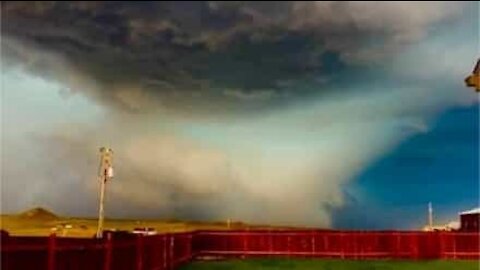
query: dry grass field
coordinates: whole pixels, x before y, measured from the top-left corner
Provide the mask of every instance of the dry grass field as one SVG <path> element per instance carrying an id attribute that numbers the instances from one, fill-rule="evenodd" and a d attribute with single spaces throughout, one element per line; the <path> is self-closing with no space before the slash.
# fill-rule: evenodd
<path id="1" fill-rule="evenodd" d="M 95 234 L 97 226 L 97 220 L 93 218 L 60 217 L 42 208 L 35 208 L 28 211 L 14 215 L 1 215 L 1 220 L 0 229 L 8 231 L 11 235 L 28 236 L 47 236 L 54 232 L 57 236 L 80 237 L 91 237 Z M 159 232 L 182 232 L 195 230 L 210 229 L 222 230 L 252 228 L 267 228 L 267 226 L 251 226 L 246 224 L 235 222 L 229 224 L 226 222 L 196 222 L 180 221 L 158 220 L 139 220 L 117 219 L 106 219 L 104 229 L 128 230 L 130 231 L 138 227 L 149 227 L 154 228 Z"/>

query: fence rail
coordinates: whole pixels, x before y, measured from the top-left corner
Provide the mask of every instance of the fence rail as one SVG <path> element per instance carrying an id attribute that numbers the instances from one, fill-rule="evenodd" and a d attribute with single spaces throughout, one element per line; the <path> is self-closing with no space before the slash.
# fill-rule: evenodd
<path id="1" fill-rule="evenodd" d="M 409 232 L 387 231 L 383 232 L 327 231 L 270 231 L 203 231 L 145 236 L 138 235 L 108 236 L 102 239 L 63 238 L 53 235 L 49 237 L 15 237 L 2 235 L 1 248 L 1 269 L 7 270 L 28 269 L 51 270 L 79 270 L 83 269 L 102 270 L 172 270 L 193 259 L 201 259 L 207 257 L 279 257 L 342 258 L 357 259 L 393 258 L 398 259 L 480 259 L 480 233 L 452 232 Z"/>

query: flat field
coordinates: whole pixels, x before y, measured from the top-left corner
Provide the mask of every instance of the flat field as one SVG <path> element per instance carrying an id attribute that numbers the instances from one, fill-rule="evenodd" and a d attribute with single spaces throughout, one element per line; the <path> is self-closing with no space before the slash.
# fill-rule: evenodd
<path id="1" fill-rule="evenodd" d="M 93 237 L 97 228 L 97 220 L 93 218 L 62 217 L 52 215 L 41 210 L 29 211 L 22 214 L 8 215 L 0 215 L 0 229 L 8 231 L 11 235 L 20 236 L 47 236 L 54 232 L 57 236 L 80 237 Z M 137 227 L 149 227 L 154 228 L 159 232 L 183 232 L 197 230 L 222 230 L 252 228 L 273 228 L 266 226 L 255 226 L 237 222 L 200 222 L 188 221 L 166 220 L 146 220 L 124 219 L 110 219 L 106 218 L 104 229 L 128 230 L 130 231 Z"/>

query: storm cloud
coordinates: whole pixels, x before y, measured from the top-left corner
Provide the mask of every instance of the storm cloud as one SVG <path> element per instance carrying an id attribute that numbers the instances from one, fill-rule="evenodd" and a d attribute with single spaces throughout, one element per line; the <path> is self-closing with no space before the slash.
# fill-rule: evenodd
<path id="1" fill-rule="evenodd" d="M 169 111 L 224 112 L 249 109 L 258 110 L 298 98 L 308 97 L 323 92 L 322 83 L 339 81 L 355 66 L 370 66 L 389 60 L 408 45 L 421 39 L 430 28 L 459 14 L 465 4 L 444 2 L 428 3 L 395 2 L 390 3 L 342 2 L 283 2 L 274 4 L 267 2 L 112 2 L 2 2 L 2 55 L 4 59 L 25 65 L 33 72 L 62 81 L 72 90 L 82 91 L 100 102 L 135 112 L 158 110 Z"/>
<path id="2" fill-rule="evenodd" d="M 459 81 L 476 52 L 475 44 L 468 42 L 458 43 L 456 35 L 475 35 L 473 4 L 445 2 L 199 2 L 2 2 L 2 88 L 4 92 L 2 126 L 2 211 L 17 211 L 37 205 L 45 205 L 62 214 L 95 216 L 98 184 L 96 180 L 98 147 L 109 146 L 115 151 L 115 177 L 107 192 L 107 215 L 118 217 L 154 217 L 223 220 L 228 218 L 256 223 L 330 226 L 332 213 L 344 203 L 344 186 L 373 161 L 413 134 L 428 132 L 430 119 L 446 107 L 474 102 L 473 93 L 458 94 Z"/>

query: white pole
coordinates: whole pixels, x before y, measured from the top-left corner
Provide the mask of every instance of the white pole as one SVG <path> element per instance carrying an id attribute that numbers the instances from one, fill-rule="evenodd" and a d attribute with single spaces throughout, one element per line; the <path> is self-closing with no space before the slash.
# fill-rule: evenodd
<path id="1" fill-rule="evenodd" d="M 99 170 L 98 174 L 100 179 L 101 187 L 100 186 L 99 211 L 98 226 L 96 236 L 97 238 L 101 238 L 103 233 L 104 213 L 105 194 L 106 190 L 106 184 L 109 179 L 112 179 L 113 175 L 112 158 L 113 152 L 110 148 L 100 147 L 101 158 Z"/>
<path id="2" fill-rule="evenodd" d="M 433 230 L 433 211 L 432 204 L 433 203 L 429 202 L 428 207 L 428 215 L 429 229 L 432 230 Z"/>
<path id="3" fill-rule="evenodd" d="M 98 226 L 96 236 L 97 238 L 101 238 L 102 237 L 104 218 L 104 202 L 107 176 L 105 172 L 102 178 L 103 178 L 101 181 L 100 196 L 99 209 L 99 213 Z"/>

